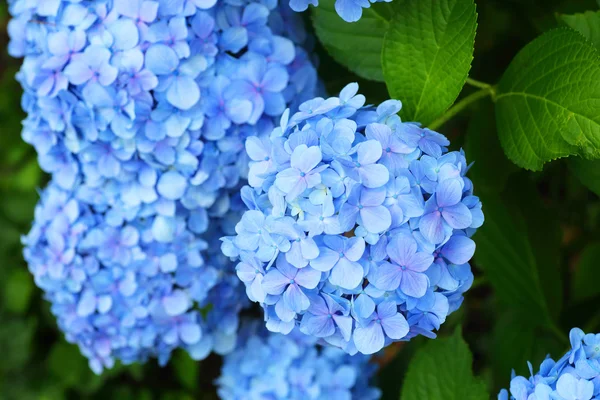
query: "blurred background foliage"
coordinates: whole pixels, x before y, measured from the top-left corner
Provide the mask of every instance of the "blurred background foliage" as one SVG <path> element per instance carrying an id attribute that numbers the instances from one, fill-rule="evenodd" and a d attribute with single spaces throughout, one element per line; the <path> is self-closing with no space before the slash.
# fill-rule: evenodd
<path id="1" fill-rule="evenodd" d="M 576 325 L 589 332 L 600 332 L 600 268 L 597 261 L 600 257 L 600 199 L 577 180 L 569 170 L 566 159 L 547 164 L 542 172 L 533 173 L 518 169 L 503 154 L 496 134 L 491 102 L 484 101 L 457 116 L 440 129 L 452 141 L 454 149 L 465 148 L 468 158 L 477 160 L 470 175 L 483 202 L 487 222 L 476 237 L 475 282 L 462 307 L 441 329 L 440 336 L 450 336 L 459 324 L 474 356 L 475 373 L 483 378 L 491 393 L 508 384 L 512 367 L 520 374 L 527 374 L 526 360 L 538 365 L 548 352 L 558 358 L 568 347 L 567 331 Z M 54 319 L 28 271 L 21 255 L 20 235 L 28 231 L 40 188 L 48 180 L 38 167 L 34 150 L 20 139 L 20 122 L 24 117 L 20 107 L 20 88 L 14 77 L 21 63 L 1 51 L 0 59 L 0 399 L 157 399 L 172 400 L 217 398 L 211 383 L 219 373 L 220 361 L 215 355 L 200 363 L 194 362 L 183 352 L 176 353 L 167 367 L 159 368 L 154 360 L 144 365 L 118 366 L 100 376 L 94 375 L 75 346 L 67 343 L 57 329 Z M 478 0 L 478 30 L 471 78 L 495 84 L 510 62 L 521 48 L 545 31 L 561 24 L 561 15 L 598 9 L 595 0 Z M 398 399 L 403 378 L 414 354 L 428 340 L 420 338 L 405 344 L 391 346 L 382 360 L 382 368 L 377 379 L 386 399 Z M 384 84 L 359 79 L 334 62 L 317 43 L 321 75 L 328 91 L 334 94 L 350 81 L 359 81 L 369 103 L 378 103 L 389 97 Z M 8 41 L 6 26 L 9 16 L 3 1 L 0 5 L 0 47 L 5 49 Z M 473 91 L 466 87 L 461 98 Z"/>

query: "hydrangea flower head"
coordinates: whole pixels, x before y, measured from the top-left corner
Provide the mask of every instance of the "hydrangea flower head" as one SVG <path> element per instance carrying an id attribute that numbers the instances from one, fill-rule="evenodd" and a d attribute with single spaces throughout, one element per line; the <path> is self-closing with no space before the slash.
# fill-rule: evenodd
<path id="1" fill-rule="evenodd" d="M 232 350 L 235 344 L 239 310 L 247 305 L 229 260 L 215 249 L 215 237 L 226 232 L 227 219 L 215 220 L 208 226 L 206 219 L 201 224 L 197 213 L 180 207 L 169 217 L 150 211 L 116 225 L 110 219 L 111 210 L 98 209 L 77 198 L 76 194 L 64 190 L 52 181 L 42 194 L 42 198 L 35 211 L 35 222 L 29 234 L 23 238 L 25 248 L 24 255 L 36 282 L 52 305 L 51 309 L 68 341 L 79 345 L 81 352 L 89 358 L 90 366 L 97 373 L 112 366 L 116 358 L 126 363 L 145 361 L 149 357 L 157 357 L 163 365 L 175 348 L 184 347 L 194 359 L 202 359 L 212 351 L 224 353 Z M 162 242 L 156 232 L 156 225 L 172 223 L 174 241 Z M 200 232 L 199 225 L 205 225 Z"/>
<path id="2" fill-rule="evenodd" d="M 573 328 L 570 333 L 571 349 L 558 361 L 548 358 L 543 361 L 538 372 L 534 374 L 532 366 L 528 363 L 531 374 L 530 378 L 515 375 L 514 370 L 510 385 L 510 391 L 503 389 L 498 396 L 498 400 L 544 400 L 555 399 L 578 400 L 590 400 L 600 398 L 600 334 L 585 334 L 580 328 Z"/>
<path id="3" fill-rule="evenodd" d="M 331 348 L 324 348 L 315 345 L 316 339 L 303 334 L 296 329 L 289 335 L 285 336 L 270 333 L 256 324 L 244 324 L 241 330 L 239 347 L 225 357 L 220 377 L 216 381 L 220 398 L 226 400 L 261 399 L 306 399 L 317 400 L 354 398 L 368 400 L 380 399 L 380 390 L 369 386 L 369 381 L 376 371 L 376 366 L 369 363 L 369 358 L 365 356 L 350 356 L 339 349 Z"/>
<path id="4" fill-rule="evenodd" d="M 460 306 L 463 294 L 471 285 L 473 277 L 468 263 L 475 251 L 475 242 L 470 238 L 483 221 L 480 202 L 473 194 L 473 185 L 466 175 L 468 168 L 463 152 L 447 152 L 449 141 L 442 135 L 413 123 L 402 122 L 397 115 L 402 103 L 390 99 L 377 107 L 364 106 L 365 98 L 357 93 L 358 85 L 350 84 L 336 97 L 326 99 L 318 98 L 302 103 L 295 115 L 284 114 L 278 127 L 269 135 L 247 138 L 245 147 L 250 158 L 249 186 L 242 189 L 242 198 L 248 209 L 235 228 L 237 235 L 224 238 L 222 248 L 226 255 L 240 259 L 236 273 L 246 285 L 248 297 L 263 306 L 268 330 L 287 333 L 298 326 L 301 331 L 352 353 L 372 354 L 393 341 L 406 340 L 419 334 L 432 337 L 449 314 Z"/>
<path id="5" fill-rule="evenodd" d="M 239 181 L 248 178 L 244 139 L 271 132 L 284 110 L 316 95 L 317 74 L 306 48 L 307 36 L 300 17 L 283 4 L 253 0 L 118 0 L 79 1 L 65 0 L 8 0 L 11 14 L 9 53 L 25 59 L 17 77 L 24 89 L 22 104 L 28 115 L 21 136 L 36 148 L 42 169 L 52 175 L 52 182 L 42 197 L 31 233 L 24 239 L 26 258 L 39 286 L 43 289 L 68 340 L 78 344 L 97 373 L 118 359 L 131 363 L 156 355 L 163 364 L 173 349 L 183 347 L 198 359 L 212 350 L 224 353 L 234 345 L 238 311 L 247 303 L 231 262 L 215 250 L 214 239 L 235 233 L 233 227 L 239 218 Z M 54 222 L 54 213 L 63 215 Z"/>

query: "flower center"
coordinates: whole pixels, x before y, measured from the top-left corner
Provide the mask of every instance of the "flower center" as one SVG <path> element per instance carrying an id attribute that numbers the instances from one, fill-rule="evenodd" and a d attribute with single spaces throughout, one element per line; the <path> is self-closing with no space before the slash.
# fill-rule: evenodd
<path id="1" fill-rule="evenodd" d="M 300 175 L 301 177 L 305 177 L 306 174 L 303 172 L 301 172 Z"/>

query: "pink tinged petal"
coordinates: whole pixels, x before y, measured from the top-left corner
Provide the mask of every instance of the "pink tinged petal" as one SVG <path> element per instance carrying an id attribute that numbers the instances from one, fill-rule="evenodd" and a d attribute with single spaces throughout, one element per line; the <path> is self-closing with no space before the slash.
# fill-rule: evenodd
<path id="1" fill-rule="evenodd" d="M 291 166 L 301 171 L 306 173 L 313 169 L 321 162 L 322 158 L 321 149 L 317 146 L 312 146 L 307 148 L 307 146 L 303 144 L 296 147 L 293 152 L 291 158 Z"/>
<path id="2" fill-rule="evenodd" d="M 428 241 L 434 244 L 441 243 L 444 239 L 445 235 L 444 232 L 444 228 L 441 215 L 440 213 L 436 211 L 425 215 L 420 219 L 419 224 L 419 230 Z"/>
<path id="3" fill-rule="evenodd" d="M 431 254 L 420 252 L 415 254 L 410 257 L 406 266 L 409 270 L 417 272 L 424 272 L 433 264 L 434 258 Z"/>
<path id="4" fill-rule="evenodd" d="M 257 275 L 257 273 L 254 267 L 246 263 L 241 262 L 237 265 L 236 269 L 236 273 L 239 278 L 244 282 L 249 282 L 254 280 Z"/>
<path id="5" fill-rule="evenodd" d="M 388 182 L 389 178 L 389 172 L 387 168 L 383 165 L 377 164 L 370 164 L 368 165 L 363 165 L 362 167 L 358 168 L 358 172 L 361 179 L 361 183 L 368 188 L 376 188 L 380 187 L 384 185 Z"/>
<path id="6" fill-rule="evenodd" d="M 350 316 L 334 315 L 332 317 L 338 327 L 341 334 L 345 341 L 349 341 L 352 333 L 352 329 L 353 321 Z"/>
<path id="7" fill-rule="evenodd" d="M 411 271 L 409 270 L 404 270 L 402 280 L 400 284 L 400 288 L 404 294 L 412 297 L 419 298 L 425 295 L 426 292 L 429 285 L 429 281 L 427 276 L 425 274 Z"/>
<path id="8" fill-rule="evenodd" d="M 364 271 L 362 267 L 359 263 L 350 261 L 345 258 L 341 258 L 332 270 L 329 278 L 329 282 L 344 289 L 353 289 L 363 282 L 364 275 Z"/>
<path id="9" fill-rule="evenodd" d="M 364 253 L 365 249 L 365 243 L 364 238 L 354 237 L 349 239 L 346 243 L 346 248 L 345 246 L 344 254 L 347 259 L 351 261 L 357 261 L 361 258 Z"/>
<path id="10" fill-rule="evenodd" d="M 393 134 L 390 127 L 384 124 L 376 123 L 372 123 L 367 125 L 365 130 L 367 139 L 371 140 L 375 140 L 379 142 L 383 146 L 387 146 L 390 140 L 390 136 Z"/>
<path id="11" fill-rule="evenodd" d="M 295 319 L 296 313 L 288 307 L 287 307 L 283 298 L 276 303 L 275 308 L 275 312 L 278 317 L 284 322 L 289 322 Z"/>
<path id="12" fill-rule="evenodd" d="M 272 295 L 278 295 L 284 292 L 286 286 L 290 284 L 290 279 L 283 275 L 278 269 L 272 268 L 264 277 L 262 282 L 262 286 L 265 292 Z"/>
<path id="13" fill-rule="evenodd" d="M 381 324 L 383 329 L 385 333 L 389 338 L 397 340 L 401 339 L 407 335 L 409 331 L 409 325 L 403 315 L 397 312 L 394 316 L 386 318 L 381 320 Z"/>
<path id="14" fill-rule="evenodd" d="M 136 78 L 139 83 L 141 87 L 144 91 L 150 91 L 158 86 L 158 78 L 148 70 L 143 70 L 139 73 L 138 73 Z"/>
<path id="15" fill-rule="evenodd" d="M 358 145 L 357 152 L 358 162 L 363 165 L 372 164 L 376 162 L 381 158 L 382 152 L 382 147 L 380 143 L 376 140 L 368 140 Z"/>
<path id="16" fill-rule="evenodd" d="M 321 278 L 321 271 L 316 270 L 310 267 L 306 267 L 299 270 L 294 280 L 301 286 L 308 289 L 314 289 L 318 284 Z"/>
<path id="17" fill-rule="evenodd" d="M 272 67 L 267 70 L 262 80 L 261 85 L 265 90 L 272 92 L 280 92 L 284 90 L 287 86 L 289 78 L 287 71 L 281 67 Z"/>
<path id="18" fill-rule="evenodd" d="M 321 176 L 320 174 L 315 172 L 316 171 L 311 171 L 304 177 L 305 183 L 306 181 L 307 188 L 312 188 L 320 184 L 321 182 Z"/>
<path id="19" fill-rule="evenodd" d="M 473 240 L 465 236 L 461 236 L 453 235 L 443 247 L 440 253 L 453 264 L 463 264 L 468 262 L 473 257 L 476 246 Z"/>
<path id="20" fill-rule="evenodd" d="M 405 234 L 398 234 L 392 238 L 392 240 L 388 243 L 386 247 L 386 251 L 392 261 L 399 265 L 406 266 L 408 265 L 409 261 L 412 257 L 417 251 L 417 243 L 412 236 Z"/>
<path id="21" fill-rule="evenodd" d="M 286 307 L 297 313 L 299 313 L 305 310 L 310 306 L 310 302 L 308 298 L 300 288 L 297 284 L 290 284 L 287 289 L 283 294 L 283 299 Z"/>
<path id="22" fill-rule="evenodd" d="M 437 185 L 436 191 L 436 195 L 437 203 L 439 207 L 445 207 L 452 206 L 460 202 L 462 195 L 462 189 L 463 187 L 460 180 L 456 179 L 448 179 L 441 182 Z"/>
<path id="23" fill-rule="evenodd" d="M 367 327 L 356 327 L 353 334 L 354 343 L 358 351 L 364 354 L 371 354 L 375 353 L 383 348 L 385 340 L 381 325 L 372 320 Z"/>
<path id="24" fill-rule="evenodd" d="M 196 343 L 202 338 L 202 333 L 199 325 L 191 323 L 185 323 L 179 326 L 179 334 L 181 339 L 184 344 L 191 345 Z"/>
<path id="25" fill-rule="evenodd" d="M 444 208 L 442 212 L 442 216 L 449 226 L 455 229 L 463 229 L 467 228 L 471 225 L 472 221 L 472 215 L 470 211 L 467 206 L 462 203 L 459 203 L 453 206 Z"/>
<path id="26" fill-rule="evenodd" d="M 310 262 L 311 267 L 316 270 L 325 272 L 331 270 L 336 263 L 337 263 L 340 258 L 339 253 L 335 251 L 325 247 L 321 247 L 319 256 Z"/>
<path id="27" fill-rule="evenodd" d="M 297 186 L 300 181 L 300 175 L 298 170 L 294 168 L 289 168 L 280 172 L 276 175 L 275 186 L 283 192 L 287 194 L 291 191 Z"/>
<path id="28" fill-rule="evenodd" d="M 403 276 L 403 272 L 399 266 L 386 262 L 381 264 L 374 274 L 374 278 L 371 283 L 377 288 L 381 290 L 387 291 L 391 291 L 396 290 L 399 286 Z"/>
<path id="29" fill-rule="evenodd" d="M 64 73 L 71 83 L 75 85 L 80 85 L 86 82 L 92 78 L 93 72 L 88 66 L 81 62 L 72 62 L 65 68 Z"/>
<path id="30" fill-rule="evenodd" d="M 300 329 L 303 333 L 317 337 L 327 337 L 333 335 L 335 332 L 335 325 L 333 319 L 328 315 L 319 315 L 305 314 L 301 322 Z"/>
<path id="31" fill-rule="evenodd" d="M 184 291 L 180 290 L 174 290 L 170 295 L 166 296 L 162 299 L 162 303 L 165 310 L 168 315 L 173 316 L 177 316 L 182 314 L 186 312 L 190 305 L 190 301 L 188 295 Z"/>
<path id="32" fill-rule="evenodd" d="M 366 207 L 360 210 L 360 213 L 362 224 L 367 231 L 371 233 L 380 233 L 385 231 L 390 227 L 392 222 L 392 218 L 390 213 L 388 209 L 384 206 L 377 206 L 375 207 Z"/>
<path id="33" fill-rule="evenodd" d="M 303 193 L 308 187 L 307 182 L 305 178 L 300 178 L 294 187 L 286 194 L 286 198 L 288 202 L 293 200 Z"/>

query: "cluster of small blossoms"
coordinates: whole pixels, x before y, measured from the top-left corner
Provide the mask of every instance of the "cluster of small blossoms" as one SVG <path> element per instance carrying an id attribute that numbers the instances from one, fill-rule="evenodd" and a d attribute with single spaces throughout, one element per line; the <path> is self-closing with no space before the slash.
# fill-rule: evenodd
<path id="1" fill-rule="evenodd" d="M 393 0 L 335 0 L 335 9 L 339 16 L 347 22 L 357 22 L 362 16 L 363 8 L 370 8 L 372 4 L 379 2 L 390 2 Z M 320 0 L 290 0 L 289 3 L 290 7 L 295 11 L 300 12 L 307 10 L 309 5 L 318 6 Z"/>
<path id="2" fill-rule="evenodd" d="M 314 96 L 317 81 L 315 68 L 301 45 L 307 40 L 302 21 L 286 6 L 277 6 L 277 1 L 151 0 L 111 1 L 10 0 L 13 18 L 8 27 L 11 38 L 9 49 L 12 55 L 26 57 L 18 77 L 25 91 L 22 103 L 28 116 L 24 123 L 23 139 L 37 148 L 41 168 L 53 175 L 55 183 L 69 191 L 78 185 L 77 177 L 82 176 L 90 203 L 126 210 L 124 214 L 130 215 L 145 205 L 181 202 L 187 209 L 208 208 L 219 202 L 219 210 L 227 211 L 229 197 L 222 197 L 222 190 L 234 188 L 247 169 L 243 146 L 245 137 L 270 132 L 285 109 Z"/>
<path id="3" fill-rule="evenodd" d="M 298 324 L 301 331 L 352 353 L 374 354 L 392 341 L 407 340 L 419 334 L 432 337 L 448 315 L 459 307 L 473 279 L 469 262 L 476 245 L 470 237 L 483 222 L 481 203 L 472 193 L 472 183 L 465 175 L 468 169 L 463 152 L 447 152 L 448 140 L 440 134 L 413 123 L 402 123 L 397 115 L 402 103 L 390 99 L 377 107 L 363 107 L 365 98 L 356 94 L 359 86 L 350 83 L 337 97 L 313 99 L 300 105 L 300 110 L 290 118 L 287 112 L 270 136 L 247 138 L 246 149 L 250 159 L 249 186 L 242 189 L 242 198 L 249 209 L 235 228 L 237 235 L 223 238 L 222 248 L 225 255 L 242 260 L 236 268 L 251 300 L 260 303 L 264 309 L 267 329 L 288 334 Z"/>
<path id="4" fill-rule="evenodd" d="M 212 350 L 223 353 L 234 346 L 238 311 L 248 303 L 230 261 L 220 253 L 214 239 L 232 233 L 242 208 L 237 191 L 248 170 L 244 147 L 246 137 L 270 133 L 284 110 L 314 96 L 318 85 L 315 68 L 304 46 L 307 39 L 300 17 L 285 5 L 279 6 L 276 1 L 198 0 L 109 0 L 87 1 L 59 0 L 8 0 L 13 19 L 9 25 L 11 55 L 25 57 L 18 78 L 24 89 L 22 104 L 27 114 L 22 137 L 36 148 L 41 167 L 53 177 L 39 204 L 33 229 L 24 240 L 26 258 L 38 285 L 43 289 L 68 340 L 78 344 L 96 373 L 112 365 L 117 358 L 129 363 L 155 356 L 164 364 L 174 348 L 185 347 L 194 358 L 202 358 Z"/>
<path id="5" fill-rule="evenodd" d="M 77 199 L 77 195 L 52 182 L 44 191 L 35 211 L 35 222 L 29 234 L 23 238 L 25 258 L 37 284 L 51 303 L 51 310 L 69 342 L 78 344 L 81 351 L 89 360 L 90 367 L 97 373 L 113 366 L 116 358 L 125 363 L 142 362 L 151 357 L 158 357 L 161 364 L 166 363 L 175 347 L 185 348 L 194 359 L 203 359 L 213 350 L 221 354 L 231 351 L 235 345 L 239 313 L 247 301 L 234 274 L 231 262 L 218 251 L 217 237 L 232 229 L 227 219 L 215 220 L 205 229 L 200 226 L 205 223 L 193 212 L 179 206 L 174 215 L 176 226 L 173 243 L 162 243 L 155 238 L 154 225 L 160 215 L 142 212 L 137 216 L 118 225 L 112 224 L 108 213 Z"/>
<path id="6" fill-rule="evenodd" d="M 514 370 L 510 386 L 510 397 L 508 391 L 504 388 L 498 395 L 498 400 L 589 400 L 600 399 L 600 334 L 585 334 L 580 328 L 573 328 L 570 333 L 571 349 L 558 361 L 548 358 L 542 362 L 539 371 L 534 374 L 532 365 L 528 363 L 531 375 L 529 379 L 522 376 L 515 376 Z"/>
<path id="7" fill-rule="evenodd" d="M 256 324 L 243 324 L 240 335 L 241 344 L 235 351 L 225 356 L 220 377 L 216 381 L 220 398 L 226 400 L 267 399 L 313 400 L 348 399 L 377 400 L 381 395 L 380 390 L 369 386 L 369 381 L 376 371 L 376 365 L 368 363 L 369 358 L 361 355 L 351 356 L 336 348 L 316 346 L 316 339 L 302 334 L 296 329 L 289 335 L 272 334 Z"/>

